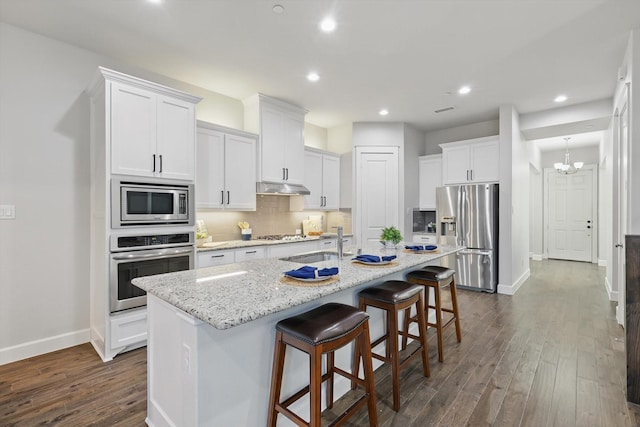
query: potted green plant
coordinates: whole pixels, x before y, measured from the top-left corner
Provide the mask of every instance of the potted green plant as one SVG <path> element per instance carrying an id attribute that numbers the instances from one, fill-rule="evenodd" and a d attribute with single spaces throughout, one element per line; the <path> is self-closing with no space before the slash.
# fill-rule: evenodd
<path id="1" fill-rule="evenodd" d="M 381 242 L 386 246 L 390 246 L 388 245 L 391 244 L 395 247 L 403 240 L 403 238 L 399 230 L 393 226 L 383 228 L 380 238 Z"/>

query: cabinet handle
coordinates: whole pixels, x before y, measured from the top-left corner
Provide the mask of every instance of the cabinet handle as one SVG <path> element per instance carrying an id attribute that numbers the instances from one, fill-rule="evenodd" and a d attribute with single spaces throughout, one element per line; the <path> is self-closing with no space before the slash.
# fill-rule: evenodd
<path id="1" fill-rule="evenodd" d="M 326 207 L 327 205 L 326 196 L 323 196 L 324 201 L 323 206 Z"/>
<path id="2" fill-rule="evenodd" d="M 283 171 L 282 178 L 284 182 L 286 180 L 285 175 L 286 177 L 285 172 L 285 168 L 282 168 L 282 173 Z"/>
<path id="3" fill-rule="evenodd" d="M 159 155 L 160 168 L 159 172 L 162 173 L 163 171 L 163 156 L 161 155 Z"/>
<path id="4" fill-rule="evenodd" d="M 226 255 L 212 255 L 211 258 L 222 258 Z"/>
<path id="5" fill-rule="evenodd" d="M 468 182 L 469 180 L 469 170 L 466 170 L 466 178 Z"/>
<path id="6" fill-rule="evenodd" d="M 221 205 L 224 205 L 224 190 L 221 190 Z"/>
<path id="7" fill-rule="evenodd" d="M 254 254 L 258 252 L 255 250 L 251 251 L 245 251 L 245 254 Z"/>
<path id="8" fill-rule="evenodd" d="M 330 245 L 333 243 L 331 241 L 327 241 L 327 242 L 322 243 L 325 245 Z"/>
<path id="9" fill-rule="evenodd" d="M 470 170 L 470 180 L 473 181 L 473 170 Z"/>
<path id="10" fill-rule="evenodd" d="M 288 168 L 286 168 L 286 181 L 288 181 L 289 177 Z"/>
<path id="11" fill-rule="evenodd" d="M 156 156 L 157 155 L 153 154 L 153 171 L 155 174 L 156 170 Z"/>
<path id="12" fill-rule="evenodd" d="M 230 191 L 227 191 L 227 205 L 229 205 L 230 201 Z"/>

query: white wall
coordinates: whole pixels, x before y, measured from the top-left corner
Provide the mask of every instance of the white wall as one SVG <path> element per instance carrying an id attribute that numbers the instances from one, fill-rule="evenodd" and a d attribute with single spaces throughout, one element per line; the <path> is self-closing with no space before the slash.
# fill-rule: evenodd
<path id="1" fill-rule="evenodd" d="M 304 145 L 307 146 L 320 149 L 329 151 L 328 144 L 328 134 L 327 129 L 319 127 L 309 123 L 305 123 L 304 128 Z"/>
<path id="2" fill-rule="evenodd" d="M 353 131 L 352 138 L 354 147 L 359 146 L 402 146 L 404 139 L 404 124 L 399 122 L 394 122 L 390 123 L 384 122 L 358 122 L 353 124 Z"/>
<path id="3" fill-rule="evenodd" d="M 466 125 L 432 131 L 425 132 L 425 155 L 438 154 L 443 153 L 439 144 L 457 141 L 484 137 L 489 136 L 498 135 L 499 131 L 499 120 L 490 120 Z"/>
<path id="4" fill-rule="evenodd" d="M 416 129 L 409 125 L 405 124 L 404 129 L 404 225 L 403 236 L 406 241 L 410 242 L 412 237 L 413 229 L 413 209 L 419 207 L 419 157 L 424 153 L 424 133 Z"/>
<path id="5" fill-rule="evenodd" d="M 350 122 L 346 124 L 327 129 L 328 150 L 333 152 L 342 154 L 352 152 L 353 146 L 353 126 Z"/>
<path id="6" fill-rule="evenodd" d="M 530 178 L 530 229 L 530 243 L 529 248 L 532 259 L 537 260 L 542 260 L 544 252 L 543 241 L 543 211 L 544 207 L 543 192 L 543 176 L 542 169 L 537 169 L 531 165 L 529 174 Z"/>
<path id="7" fill-rule="evenodd" d="M 243 129 L 243 103 L 237 100 L 123 64 L 106 57 L 5 24 L 0 22 L 0 204 L 16 205 L 16 220 L 0 221 L 0 364 L 88 341 L 89 312 L 89 101 L 84 92 L 100 66 L 108 67 L 200 96 L 204 98 L 197 108 L 198 119 Z"/>
<path id="8" fill-rule="evenodd" d="M 529 198 L 529 165 L 526 141 L 521 137 L 518 114 L 514 107 L 510 105 L 500 106 L 500 175 L 501 179 L 500 190 L 499 283 L 498 292 L 511 294 L 515 292 L 529 276 Z"/>
<path id="9" fill-rule="evenodd" d="M 587 147 L 571 148 L 569 150 L 571 162 L 581 161 L 588 164 L 598 165 L 600 158 L 599 147 L 596 145 Z M 552 168 L 555 163 L 564 161 L 565 153 L 565 149 L 558 149 L 560 150 L 546 151 L 541 153 L 540 163 L 542 168 Z"/>

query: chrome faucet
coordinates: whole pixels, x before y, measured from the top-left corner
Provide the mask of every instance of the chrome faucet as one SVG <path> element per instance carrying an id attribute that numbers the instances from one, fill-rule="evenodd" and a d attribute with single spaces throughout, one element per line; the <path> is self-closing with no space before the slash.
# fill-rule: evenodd
<path id="1" fill-rule="evenodd" d="M 337 245 L 338 259 L 342 260 L 343 258 L 343 229 L 342 225 L 337 227 L 332 227 L 337 229 Z"/>

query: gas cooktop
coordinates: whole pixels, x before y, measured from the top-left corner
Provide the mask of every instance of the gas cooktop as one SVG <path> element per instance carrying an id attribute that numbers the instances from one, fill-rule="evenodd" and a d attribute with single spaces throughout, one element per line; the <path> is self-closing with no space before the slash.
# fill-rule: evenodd
<path id="1" fill-rule="evenodd" d="M 261 240 L 278 240 L 293 241 L 304 240 L 306 237 L 303 235 L 280 234 L 279 234 L 275 234 L 277 235 L 268 235 L 260 236 L 256 237 L 256 239 Z"/>

